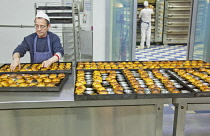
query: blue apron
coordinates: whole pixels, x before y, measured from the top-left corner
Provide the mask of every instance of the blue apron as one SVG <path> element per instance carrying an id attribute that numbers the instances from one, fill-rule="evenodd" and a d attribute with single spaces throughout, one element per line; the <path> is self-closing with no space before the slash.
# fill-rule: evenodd
<path id="1" fill-rule="evenodd" d="M 50 44 L 49 35 L 47 35 L 47 42 L 49 51 L 47 52 L 37 52 L 36 43 L 37 45 L 37 39 L 38 37 L 37 34 L 34 40 L 34 58 L 32 62 L 33 63 L 41 63 L 46 60 L 47 60 L 52 57 L 52 54 Z"/>

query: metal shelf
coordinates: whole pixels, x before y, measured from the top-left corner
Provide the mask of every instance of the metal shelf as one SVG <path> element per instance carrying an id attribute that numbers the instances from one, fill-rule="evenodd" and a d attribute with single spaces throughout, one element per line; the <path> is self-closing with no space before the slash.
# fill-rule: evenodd
<path id="1" fill-rule="evenodd" d="M 191 2 L 193 1 L 173 1 L 167 0 L 165 4 L 165 9 L 164 30 L 163 43 L 166 44 L 183 43 L 187 43 L 188 38 L 188 29 L 190 22 L 190 18 Z"/>
<path id="2" fill-rule="evenodd" d="M 168 8 L 192 8 L 189 6 L 168 6 Z"/>
<path id="3" fill-rule="evenodd" d="M 39 10 L 72 10 L 72 7 L 70 6 L 40 6 L 35 9 Z"/>
<path id="4" fill-rule="evenodd" d="M 64 55 L 64 59 L 67 60 L 73 59 L 74 60 L 73 65 L 76 64 L 77 61 L 80 61 L 81 57 L 80 37 L 79 31 L 80 33 L 80 21 L 79 23 L 80 17 L 78 13 L 79 13 L 79 7 L 80 6 L 76 5 L 73 1 L 72 6 L 61 6 L 59 3 L 55 6 L 51 6 L 49 5 L 53 3 L 45 3 L 44 2 L 45 6 L 40 5 L 38 7 L 36 2 L 35 4 L 35 12 L 36 14 L 38 10 L 45 10 L 45 13 L 48 14 L 48 15 L 50 19 L 50 23 L 53 24 L 65 24 L 65 26 L 63 25 L 62 30 L 63 37 L 61 39 L 63 40 L 64 46 L 64 50 L 66 50 Z M 73 43 L 69 41 L 69 37 L 73 37 Z M 66 24 L 72 25 L 72 29 L 71 27 L 66 27 L 68 25 Z M 74 36 L 69 36 L 70 33 L 74 34 L 72 35 Z M 70 48 L 72 49 L 72 44 L 73 46 L 73 50 L 69 50 Z"/>

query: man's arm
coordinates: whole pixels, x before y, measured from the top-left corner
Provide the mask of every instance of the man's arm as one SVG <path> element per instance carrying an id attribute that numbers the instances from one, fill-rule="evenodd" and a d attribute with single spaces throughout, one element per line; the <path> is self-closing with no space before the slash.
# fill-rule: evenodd
<path id="1" fill-rule="evenodd" d="M 12 70 L 13 72 L 18 65 L 19 70 L 20 68 L 20 54 L 17 52 L 13 54 L 13 61 L 10 66 L 11 72 Z"/>
<path id="2" fill-rule="evenodd" d="M 48 67 L 53 63 L 58 61 L 62 58 L 64 54 L 64 50 L 60 42 L 60 38 L 56 35 L 54 35 L 56 34 L 52 35 L 53 39 L 52 42 L 53 40 L 52 45 L 53 43 L 52 47 L 53 45 L 52 49 L 55 54 L 54 55 L 54 56 L 49 59 L 45 61 L 43 61 L 42 66 L 43 67 Z"/>

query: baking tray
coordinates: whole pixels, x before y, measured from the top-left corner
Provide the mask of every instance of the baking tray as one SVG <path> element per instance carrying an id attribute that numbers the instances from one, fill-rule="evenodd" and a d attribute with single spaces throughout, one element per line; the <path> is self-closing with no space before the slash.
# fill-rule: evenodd
<path id="1" fill-rule="evenodd" d="M 198 92 L 194 90 L 200 90 L 198 87 L 194 86 L 195 87 L 191 89 L 195 91 L 195 95 L 194 93 L 195 97 L 210 97 L 210 91 L 202 92 L 204 91 Z M 198 71 L 202 73 L 203 73 L 205 72 L 199 71 L 199 68 L 192 68 L 193 70 Z M 185 82 L 185 85 L 189 86 L 187 85 L 192 85 L 190 82 L 186 84 Z M 198 78 L 200 77 L 194 75 L 194 77 L 200 79 L 198 80 L 203 80 Z M 207 85 L 208 84 L 208 87 L 210 87 L 210 83 L 208 83 L 206 81 Z M 210 76 L 210 74 L 207 73 L 205 73 L 209 75 L 207 76 Z M 205 81 L 202 82 L 205 83 L 206 82 Z M 185 70 L 188 68 L 184 69 Z M 204 68 L 207 69 L 209 68 Z M 182 80 L 181 82 L 183 82 Z"/>
<path id="2" fill-rule="evenodd" d="M 68 79 L 69 75 L 69 73 L 65 73 L 65 78 L 61 79 L 59 84 L 58 82 L 55 87 L 38 87 L 34 86 L 30 87 L 0 87 L 0 92 L 59 92 L 62 88 L 65 83 Z M 0 76 L 4 74 L 2 73 L 0 73 Z M 50 74 L 48 73 L 42 73 L 45 74 Z M 11 74 L 6 74 L 9 75 Z M 23 73 L 22 75 L 24 75 Z M 33 75 L 32 73 L 31 75 Z"/>
<path id="3" fill-rule="evenodd" d="M 173 68 L 182 68 L 189 67 L 194 68 L 198 67 L 199 68 L 203 66 L 203 65 L 199 67 L 196 65 L 191 65 L 193 61 L 199 62 L 198 61 L 203 64 L 205 63 L 207 63 L 201 60 L 173 60 L 175 61 L 145 61 L 141 61 L 141 64 L 143 64 L 143 68 L 145 69 L 160 68 L 168 69 Z M 172 65 L 171 64 L 175 63 L 176 62 L 182 62 L 182 64 L 186 64 L 184 63 L 189 62 L 190 64 L 189 66 L 185 65 L 187 66 L 181 65 L 181 66 L 177 64 L 176 65 Z M 170 62 L 170 64 L 171 65 L 165 65 L 161 66 L 163 65 L 159 65 L 162 63 L 163 64 L 163 63 L 167 64 L 167 63 L 169 64 L 169 63 Z"/>
<path id="4" fill-rule="evenodd" d="M 84 93 L 83 95 L 77 95 L 75 92 L 74 95 L 74 100 L 76 101 L 91 100 L 113 100 L 128 99 L 134 99 L 136 98 L 136 94 L 135 93 L 127 94 L 126 93 L 122 94 L 98 94 L 92 95 Z M 122 70 L 115 70 L 111 69 L 114 71 L 118 71 L 119 73 L 117 74 L 121 74 L 123 77 L 123 73 Z M 94 70 L 82 70 L 85 72 L 89 72 L 93 73 Z M 111 86 L 104 86 L 103 84 L 103 87 L 107 88 L 111 88 Z M 130 84 L 128 83 L 126 78 L 125 77 L 125 82 L 127 82 L 129 87 L 130 87 Z M 76 77 L 75 84 L 76 85 L 77 78 Z M 88 86 L 88 88 L 90 88 L 93 86 Z M 76 74 L 78 71 L 77 69 Z M 94 90 L 95 92 L 97 91 L 95 90 Z M 119 84 L 119 81 L 118 82 Z M 76 87 L 75 88 L 76 90 Z"/>
<path id="5" fill-rule="evenodd" d="M 56 73 L 72 73 L 72 62 L 55 62 L 59 64 L 66 63 L 70 63 L 71 65 L 70 69 L 66 70 L 50 70 L 40 71 L 42 70 L 36 71 L 12 71 L 14 72 L 2 71 L 1 69 L 5 66 L 10 66 L 10 63 L 6 63 L 1 66 L 0 68 L 0 73 L 8 73 L 6 74 L 13 73 L 17 73 L 15 72 L 22 73 L 26 73 L 30 74 L 37 73 L 53 73 L 51 72 Z M 42 64 L 40 63 L 20 63 L 23 64 L 22 68 L 23 67 L 25 66 L 23 65 L 32 64 Z"/>
<path id="6" fill-rule="evenodd" d="M 181 91 L 182 90 L 186 90 L 191 92 L 189 93 L 167 93 L 161 94 L 163 93 L 157 94 L 136 94 L 136 98 L 138 99 L 151 98 L 187 98 L 194 97 L 195 92 L 192 91 L 192 89 L 191 91 L 189 87 L 185 85 L 174 77 L 175 76 L 171 76 L 170 73 L 168 73 L 166 69 L 159 69 L 157 70 L 161 70 L 165 72 L 169 77 L 168 77 L 169 79 L 174 81 L 174 80 L 182 86 L 182 88 L 177 88 Z M 151 70 L 147 69 L 143 71 L 148 71 L 146 72 L 151 74 Z M 144 89 L 148 89 L 148 85 L 147 87 L 144 87 Z M 141 77 L 134 76 L 134 77 L 139 78 Z M 153 77 L 153 80 L 157 78 Z M 138 71 L 136 70 L 130 70 L 133 71 Z M 160 90 L 164 89 L 166 88 L 163 88 Z"/>
<path id="7" fill-rule="evenodd" d="M 125 68 L 132 69 L 137 69 L 141 68 L 146 69 L 161 68 L 177 68 L 175 67 L 170 67 L 164 66 L 164 67 L 159 65 L 159 63 L 163 63 L 165 62 L 165 63 L 169 62 L 173 63 L 171 62 L 179 62 L 177 61 L 185 63 L 188 61 L 189 61 L 191 65 L 192 61 L 197 61 L 195 62 L 199 61 L 203 63 L 201 64 L 203 64 L 207 63 L 201 60 L 173 60 L 175 61 L 96 61 L 86 62 L 88 61 L 84 62 L 77 62 L 76 69 L 78 69 L 78 64 L 81 63 L 88 63 L 92 64 L 95 63 L 97 67 L 93 68 L 92 66 L 92 68 L 88 68 L 88 69 L 101 69 L 101 68 L 100 68 L 98 67 L 98 63 L 108 63 L 108 64 L 112 63 L 118 66 L 118 63 L 127 63 L 125 64 L 134 63 L 138 63 L 143 66 L 137 66 L 137 68 L 131 68 L 127 67 Z M 195 65 L 193 66 L 189 65 L 193 68 L 198 67 Z M 210 67 L 210 64 L 205 66 L 208 67 L 206 68 Z M 113 68 L 114 69 L 120 69 L 119 67 L 117 68 Z M 180 68 L 184 68 L 183 65 L 182 67 L 178 67 Z M 87 68 L 80 68 L 81 69 L 87 69 Z M 106 68 L 102 68 L 103 69 L 107 69 Z M 108 69 L 112 69 L 112 68 L 108 68 Z M 151 66 L 149 65 L 152 64 Z"/>
<path id="8" fill-rule="evenodd" d="M 78 68 L 78 64 L 81 63 L 83 63 L 84 66 L 84 63 L 88 63 L 92 64 L 95 63 L 96 65 L 96 67 L 86 68 L 79 68 L 81 69 L 85 69 L 83 70 L 88 69 L 96 69 L 94 70 L 99 69 L 122 69 L 118 67 L 119 63 L 127 63 L 125 64 L 132 63 L 137 63 L 141 64 L 140 61 L 93 61 L 89 62 L 85 61 L 87 62 L 77 62 L 76 69 L 80 70 Z M 99 62 L 100 63 L 104 64 L 107 63 L 109 64 L 112 63 L 118 66 L 116 67 L 118 68 L 111 68 L 113 67 L 107 68 L 102 68 L 98 67 Z M 140 67 L 136 68 L 136 69 L 140 69 L 138 68 Z"/>

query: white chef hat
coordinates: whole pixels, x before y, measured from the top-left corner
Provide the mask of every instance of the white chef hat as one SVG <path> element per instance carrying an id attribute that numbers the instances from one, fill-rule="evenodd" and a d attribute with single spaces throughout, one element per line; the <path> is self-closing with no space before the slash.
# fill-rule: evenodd
<path id="1" fill-rule="evenodd" d="M 144 1 L 144 6 L 148 7 L 147 6 L 149 5 L 148 1 Z"/>
<path id="2" fill-rule="evenodd" d="M 50 22 L 50 20 L 47 14 L 42 11 L 38 11 L 36 17 L 36 18 L 39 17 L 44 18 Z"/>

